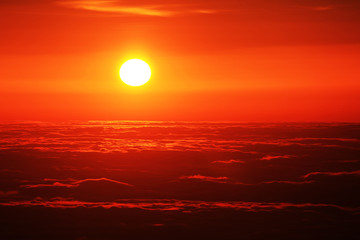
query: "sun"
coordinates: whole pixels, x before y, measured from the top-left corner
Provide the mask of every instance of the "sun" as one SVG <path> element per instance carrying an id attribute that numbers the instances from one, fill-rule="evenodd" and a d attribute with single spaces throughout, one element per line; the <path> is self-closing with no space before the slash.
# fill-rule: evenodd
<path id="1" fill-rule="evenodd" d="M 143 85 L 147 82 L 148 82 L 151 76 L 151 70 L 149 66 L 145 61 L 138 59 L 132 59 L 127 61 L 121 66 L 120 71 L 120 77 L 122 81 L 128 85 L 133 86 L 139 86 Z"/>

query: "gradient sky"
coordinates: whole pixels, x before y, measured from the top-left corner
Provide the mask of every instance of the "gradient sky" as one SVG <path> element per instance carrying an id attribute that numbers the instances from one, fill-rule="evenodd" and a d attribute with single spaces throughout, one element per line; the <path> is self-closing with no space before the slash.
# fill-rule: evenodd
<path id="1" fill-rule="evenodd" d="M 0 5 L 0 26 L 1 30 L 0 47 L 0 120 L 86 120 L 90 119 L 109 120 L 219 120 L 242 121 L 360 121 L 360 78 L 360 2 L 355 0 L 311 0 L 299 1 L 277 0 L 226 0 L 220 1 L 208 0 L 176 1 L 142 0 L 138 1 L 94 0 L 1 0 Z M 121 64 L 129 58 L 140 58 L 148 62 L 152 69 L 152 78 L 146 86 L 136 88 L 127 86 L 120 81 L 118 74 Z"/>

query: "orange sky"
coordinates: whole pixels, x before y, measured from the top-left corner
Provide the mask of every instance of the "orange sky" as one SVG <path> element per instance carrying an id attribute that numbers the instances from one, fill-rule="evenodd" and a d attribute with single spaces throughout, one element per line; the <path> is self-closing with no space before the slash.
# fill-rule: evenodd
<path id="1" fill-rule="evenodd" d="M 0 5 L 0 85 L 0 120 L 123 120 L 218 120 L 241 121 L 360 121 L 360 66 L 360 2 L 356 0 L 311 0 L 299 1 L 277 0 L 228 0 L 158 1 L 143 0 L 137 1 L 93 0 L 1 0 Z M 152 69 L 152 79 L 144 87 L 128 87 L 119 80 L 118 72 L 121 64 L 129 58 L 140 58 L 148 62 Z"/>

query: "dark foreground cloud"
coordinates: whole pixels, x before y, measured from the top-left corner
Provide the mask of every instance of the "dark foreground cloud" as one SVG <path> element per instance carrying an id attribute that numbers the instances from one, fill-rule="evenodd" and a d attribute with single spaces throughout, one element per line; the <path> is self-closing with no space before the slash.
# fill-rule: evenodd
<path id="1" fill-rule="evenodd" d="M 271 240 L 336 239 L 357 240 L 359 233 L 359 198 L 358 194 L 360 161 L 360 127 L 356 124 L 259 124 L 142 122 L 27 123 L 0 124 L 0 238 L 8 240 L 55 240 L 172 239 L 217 239 Z"/>
<path id="2" fill-rule="evenodd" d="M 140 239 L 173 239 L 177 240 L 190 239 L 223 239 L 227 240 L 240 238 L 244 240 L 264 239 L 271 240 L 306 239 L 310 240 L 327 239 L 339 239 L 356 240 L 359 234 L 359 215 L 352 209 L 346 209 L 336 206 L 327 205 L 305 204 L 298 205 L 284 203 L 280 204 L 258 203 L 224 202 L 202 202 L 170 200 L 157 200 L 149 201 L 134 200 L 126 202 L 108 203 L 74 202 L 61 200 L 50 202 L 35 201 L 16 205 L 0 206 L 1 213 L 0 224 L 1 236 L 5 239 L 16 240 L 21 239 L 38 240 L 83 239 L 104 240 L 127 239 L 131 240 Z"/>

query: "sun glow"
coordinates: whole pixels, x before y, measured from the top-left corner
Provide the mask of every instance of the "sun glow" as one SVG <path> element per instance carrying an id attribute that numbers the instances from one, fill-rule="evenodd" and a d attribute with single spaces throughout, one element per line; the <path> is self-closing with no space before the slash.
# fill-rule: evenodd
<path id="1" fill-rule="evenodd" d="M 132 59 L 127 61 L 121 66 L 120 71 L 120 77 L 122 81 L 128 85 L 133 86 L 140 86 L 144 84 L 149 81 L 151 74 L 151 70 L 148 64 L 142 60 L 138 59 Z"/>

